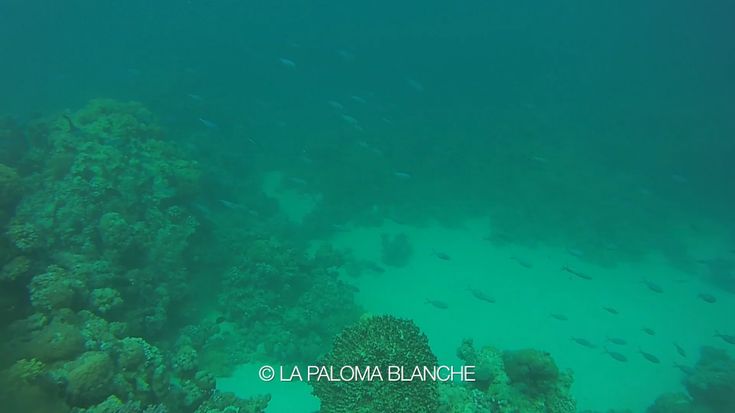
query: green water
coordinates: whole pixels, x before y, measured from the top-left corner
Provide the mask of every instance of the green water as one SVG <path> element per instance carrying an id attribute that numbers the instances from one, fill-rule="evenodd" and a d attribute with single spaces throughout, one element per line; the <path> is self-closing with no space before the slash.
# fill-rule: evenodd
<path id="1" fill-rule="evenodd" d="M 10 412 L 325 412 L 673 412 L 727 413 L 735 409 L 735 323 L 735 172 L 735 56 L 734 7 L 726 1 L 688 2 L 435 2 L 180 1 L 68 2 L 0 0 L 0 300 L 0 399 Z M 307 380 L 260 380 L 261 366 L 306 367 L 330 362 L 363 365 L 435 360 L 439 366 L 478 365 L 479 382 L 321 386 Z"/>

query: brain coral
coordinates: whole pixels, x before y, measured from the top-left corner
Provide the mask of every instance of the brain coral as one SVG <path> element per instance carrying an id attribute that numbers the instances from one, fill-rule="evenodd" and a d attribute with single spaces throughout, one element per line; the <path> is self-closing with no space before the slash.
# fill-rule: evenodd
<path id="1" fill-rule="evenodd" d="M 428 339 L 415 325 L 412 321 L 398 319 L 391 316 L 376 316 L 363 319 L 357 324 L 343 330 L 336 338 L 332 351 L 325 356 L 319 364 L 325 366 L 333 366 L 336 370 L 342 366 L 380 366 L 384 378 L 387 378 L 386 365 L 404 366 L 408 370 L 418 366 L 435 366 L 437 361 L 428 344 Z M 376 412 L 411 413 L 434 412 L 438 409 L 438 394 L 436 382 L 432 381 L 392 382 L 386 380 L 333 382 L 321 380 L 311 382 L 315 394 L 321 401 L 322 413 L 361 413 Z"/>

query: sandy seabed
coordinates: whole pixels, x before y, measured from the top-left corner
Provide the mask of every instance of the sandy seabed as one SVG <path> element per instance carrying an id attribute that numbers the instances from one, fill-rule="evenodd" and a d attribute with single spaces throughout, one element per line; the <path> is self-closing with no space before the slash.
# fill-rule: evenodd
<path id="1" fill-rule="evenodd" d="M 440 364 L 458 364 L 456 350 L 464 338 L 472 338 L 477 346 L 492 345 L 501 349 L 533 348 L 550 352 L 561 369 L 573 369 L 575 380 L 572 390 L 580 410 L 630 409 L 642 413 L 661 393 L 682 390 L 683 373 L 673 364 L 694 365 L 702 345 L 729 346 L 713 335 L 716 331 L 729 332 L 735 328 L 727 315 L 735 313 L 735 295 L 721 291 L 694 275 L 679 271 L 657 257 L 638 263 L 605 268 L 585 262 L 567 251 L 540 247 L 531 249 L 511 245 L 499 247 L 484 240 L 488 223 L 479 222 L 456 229 L 433 226 L 418 228 L 387 222 L 380 228 L 356 228 L 338 234 L 331 242 L 339 248 L 349 248 L 357 259 L 381 263 L 381 234 L 406 233 L 415 251 L 409 264 L 400 268 L 385 267 L 385 273 L 364 272 L 361 277 L 344 279 L 359 288 L 356 299 L 370 314 L 388 314 L 413 320 L 428 337 Z M 233 376 L 219 381 L 219 388 L 245 395 L 270 392 L 273 398 L 268 412 L 314 412 L 319 408 L 306 383 L 261 383 L 257 378 L 257 365 L 241 366 Z M 591 276 L 590 281 L 561 270 L 566 264 Z M 495 304 L 479 300 L 470 293 L 471 288 L 495 298 Z M 623 354 L 628 360 L 621 363 L 605 353 L 604 348 Z M 652 292 L 642 280 L 651 280 L 663 288 L 661 293 Z M 706 303 L 697 296 L 709 292 L 717 297 L 717 303 Z M 655 355 L 661 362 L 655 365 L 640 354 L 641 350 Z M 591 348 L 579 345 L 571 338 L 584 338 L 597 347 Z M 443 309 L 427 303 L 427 299 L 445 302 L 449 308 Z M 609 337 L 623 338 L 628 344 L 618 345 L 607 341 Z M 437 251 L 447 254 L 451 260 L 437 258 Z M 552 314 L 563 314 L 566 320 L 555 319 Z M 655 336 L 644 332 L 644 328 L 655 330 Z M 606 311 L 603 307 L 615 308 L 617 314 Z M 678 353 L 676 345 L 682 348 L 687 357 Z"/>

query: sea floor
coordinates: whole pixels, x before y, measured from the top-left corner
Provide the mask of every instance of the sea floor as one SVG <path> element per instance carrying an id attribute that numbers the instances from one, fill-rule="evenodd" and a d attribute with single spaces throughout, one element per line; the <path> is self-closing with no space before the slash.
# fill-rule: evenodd
<path id="1" fill-rule="evenodd" d="M 415 247 L 413 260 L 405 267 L 370 276 L 363 276 L 352 281 L 359 287 L 358 301 L 371 313 L 386 313 L 413 319 L 429 338 L 431 346 L 441 363 L 458 363 L 455 352 L 463 338 L 472 338 L 478 346 L 489 344 L 502 349 L 534 348 L 550 352 L 560 367 L 573 370 L 575 378 L 573 389 L 580 410 L 607 410 L 613 408 L 628 408 L 641 413 L 662 393 L 682 389 L 682 373 L 673 364 L 694 365 L 702 345 L 730 346 L 714 336 L 715 331 L 732 332 L 735 326 L 730 315 L 735 313 L 735 295 L 720 291 L 693 275 L 681 272 L 658 260 L 609 268 L 598 267 L 581 261 L 567 251 L 545 248 L 497 247 L 483 240 L 487 224 L 479 224 L 461 229 L 449 229 L 440 227 L 410 228 L 394 224 L 378 229 L 360 229 L 339 235 L 336 245 L 352 248 L 358 257 L 380 262 L 380 233 L 406 233 Z M 482 291 L 496 299 L 494 304 L 478 300 L 468 291 L 468 287 Z M 560 270 L 566 264 L 591 276 L 591 280 L 579 278 Z M 628 362 L 616 361 L 603 351 L 604 347 L 626 355 Z M 701 292 L 711 293 L 719 299 L 715 304 L 706 303 L 697 296 Z M 572 341 L 572 337 L 584 338 L 597 345 L 596 349 L 584 347 Z M 663 293 L 653 292 L 643 283 L 644 278 L 662 286 Z M 442 300 L 450 308 L 440 309 L 426 303 L 427 299 Z M 656 355 L 662 362 L 654 364 L 644 358 L 639 350 Z M 608 337 L 624 338 L 628 344 L 619 346 L 606 341 Z M 437 258 L 433 251 L 442 251 L 452 258 L 448 261 Z M 566 315 L 567 321 L 556 320 L 551 313 Z M 679 355 L 674 343 L 684 349 L 686 357 Z M 613 307 L 619 314 L 608 313 L 603 307 Z M 648 335 L 642 328 L 653 328 L 655 335 Z"/>
<path id="2" fill-rule="evenodd" d="M 464 338 L 472 338 L 477 346 L 491 345 L 501 349 L 533 348 L 550 352 L 560 368 L 574 371 L 573 393 L 581 410 L 631 409 L 642 413 L 661 393 L 682 390 L 683 373 L 673 364 L 693 365 L 698 359 L 700 346 L 711 345 L 723 348 L 730 346 L 713 335 L 717 330 L 732 334 L 735 325 L 730 315 L 735 313 L 735 295 L 719 290 L 694 275 L 679 271 L 655 256 L 644 262 L 604 268 L 586 262 L 564 250 L 541 247 L 530 249 L 512 245 L 501 247 L 484 240 L 489 223 L 479 222 L 452 229 L 440 226 L 411 227 L 388 221 L 381 227 L 355 228 L 339 233 L 330 242 L 338 248 L 351 250 L 357 259 L 381 263 L 381 234 L 406 233 L 414 249 L 411 261 L 402 268 L 385 267 L 385 273 L 365 272 L 360 276 L 344 279 L 359 289 L 356 299 L 370 314 L 387 314 L 412 319 L 429 338 L 431 347 L 442 364 L 457 364 L 456 350 Z M 233 377 L 220 380 L 219 387 L 245 396 L 268 392 L 274 397 L 269 412 L 312 412 L 318 410 L 318 404 L 303 383 L 259 383 L 256 366 L 243 366 Z M 478 300 L 468 290 L 469 286 L 495 298 L 495 304 Z M 566 264 L 591 276 L 589 280 L 577 277 L 561 270 Z M 626 355 L 628 362 L 617 361 L 603 351 L 604 347 Z M 716 295 L 717 303 L 707 303 L 697 296 L 702 292 Z M 586 339 L 598 347 L 588 348 L 571 341 L 573 337 Z M 654 292 L 645 285 L 644 278 L 660 285 L 664 292 Z M 653 354 L 660 359 L 659 365 L 646 360 L 638 350 Z M 427 299 L 444 301 L 449 307 L 443 310 L 427 303 Z M 617 345 L 607 341 L 608 337 L 624 338 L 628 344 Z M 448 254 L 450 261 L 437 257 L 436 250 Z M 568 320 L 557 320 L 551 314 L 563 314 Z M 679 354 L 674 342 L 685 351 L 686 357 Z M 614 308 L 619 314 L 608 313 L 603 307 Z M 644 332 L 644 328 L 653 329 L 655 336 Z"/>

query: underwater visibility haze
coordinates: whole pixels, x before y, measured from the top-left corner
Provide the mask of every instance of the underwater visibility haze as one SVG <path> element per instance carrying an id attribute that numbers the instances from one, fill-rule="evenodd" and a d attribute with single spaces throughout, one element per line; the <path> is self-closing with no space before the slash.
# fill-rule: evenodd
<path id="1" fill-rule="evenodd" d="M 409 1 L 246 1 L 224 0 L 96 1 L 0 0 L 0 410 L 11 413 L 338 413 L 735 413 L 735 7 L 731 1 Z M 426 367 L 473 370 L 473 377 L 337 380 L 328 367 L 351 368 Z M 318 378 L 304 374 L 312 367 L 325 368 Z"/>

